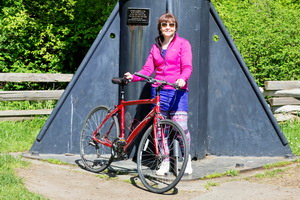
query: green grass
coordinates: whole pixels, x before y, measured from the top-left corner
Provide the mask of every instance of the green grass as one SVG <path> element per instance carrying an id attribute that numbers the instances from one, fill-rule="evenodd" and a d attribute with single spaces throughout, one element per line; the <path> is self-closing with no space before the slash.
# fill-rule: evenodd
<path id="1" fill-rule="evenodd" d="M 296 163 L 300 163 L 300 158 L 293 161 Z"/>
<path id="2" fill-rule="evenodd" d="M 118 177 L 112 176 L 107 175 L 109 174 L 97 174 L 96 177 L 101 179 L 108 180 L 116 180 L 117 178 Z"/>
<path id="3" fill-rule="evenodd" d="M 43 101 L 4 101 L 0 102 L 0 110 L 22 110 L 39 109 L 53 109 L 55 106 L 57 101 L 55 100 L 47 100 Z"/>
<path id="4" fill-rule="evenodd" d="M 50 159 L 42 159 L 42 161 L 47 162 L 52 164 L 61 165 L 72 165 L 66 162 L 61 161 L 61 160 L 49 158 Z"/>
<path id="5" fill-rule="evenodd" d="M 23 161 L 18 157 L 14 157 L 5 153 L 6 154 L 0 154 L 0 199 L 10 200 L 23 199 L 37 200 L 44 199 L 42 196 L 29 192 L 25 187 L 23 183 L 22 179 L 17 176 L 16 177 L 15 169 L 18 168 L 22 167 L 26 167 L 30 164 L 27 162 Z"/>
<path id="6" fill-rule="evenodd" d="M 269 170 L 265 172 L 261 173 L 255 175 L 256 178 L 271 178 L 279 175 L 284 172 L 288 170 L 288 168 L 284 169 L 279 169 Z"/>
<path id="7" fill-rule="evenodd" d="M 300 156 L 300 122 L 294 121 L 289 121 L 291 122 L 286 122 L 280 123 L 280 126 L 288 141 L 292 151 L 296 156 Z"/>
<path id="8" fill-rule="evenodd" d="M 276 167 L 281 167 L 289 165 L 295 162 L 291 161 L 279 161 L 281 162 L 274 163 L 263 165 L 263 168 L 268 169 Z"/>
<path id="9" fill-rule="evenodd" d="M 240 173 L 240 171 L 231 169 L 231 170 L 226 171 L 225 174 L 227 176 L 233 176 L 231 177 L 235 176 L 238 176 Z"/>
<path id="10" fill-rule="evenodd" d="M 28 151 L 32 145 L 37 135 L 46 121 L 46 117 L 42 117 L 44 118 L 36 118 L 32 120 L 18 121 L 4 121 L 0 122 L 0 152 L 19 152 Z"/>
<path id="11" fill-rule="evenodd" d="M 210 187 L 215 187 L 220 185 L 220 183 L 211 182 L 208 182 L 203 186 L 207 189 L 205 190 L 209 190 L 212 188 Z"/>
<path id="12" fill-rule="evenodd" d="M 30 163 L 22 161 L 20 157 L 14 157 L 8 154 L 8 152 L 19 152 L 28 151 L 32 145 L 38 133 L 42 127 L 46 120 L 45 116 L 44 118 L 37 118 L 33 120 L 22 121 L 16 122 L 10 121 L 6 121 L 0 122 L 0 199 L 10 200 L 21 199 L 28 199 L 32 200 L 39 199 L 46 199 L 41 196 L 30 192 L 26 189 L 21 178 L 17 177 L 15 173 L 15 169 L 22 167 L 27 167 Z"/>
<path id="13" fill-rule="evenodd" d="M 237 176 L 241 173 L 237 170 L 229 170 L 223 173 L 216 173 L 210 174 L 202 178 L 203 179 L 209 179 L 218 178 L 226 176 L 232 176 L 230 177 Z"/>
<path id="14" fill-rule="evenodd" d="M 210 174 L 202 178 L 203 179 L 208 179 L 219 178 L 225 175 L 221 173 L 213 173 L 211 174 Z"/>

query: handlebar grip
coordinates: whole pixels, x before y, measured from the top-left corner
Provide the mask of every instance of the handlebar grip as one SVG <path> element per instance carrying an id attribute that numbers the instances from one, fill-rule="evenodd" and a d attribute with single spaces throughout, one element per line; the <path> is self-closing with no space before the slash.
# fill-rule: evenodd
<path id="1" fill-rule="evenodd" d="M 149 79 L 150 77 L 136 72 L 133 74 L 142 78 Z"/>

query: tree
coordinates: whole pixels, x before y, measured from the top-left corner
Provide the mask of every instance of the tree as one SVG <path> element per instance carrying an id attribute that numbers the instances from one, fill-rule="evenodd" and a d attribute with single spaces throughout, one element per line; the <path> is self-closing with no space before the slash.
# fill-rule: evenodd
<path id="1" fill-rule="evenodd" d="M 262 86 L 265 80 L 300 80 L 300 33 L 300 11 L 299 13 L 300 3 L 298 0 L 242 0 L 212 0 L 213 3 L 238 48 L 257 83 Z"/>
<path id="2" fill-rule="evenodd" d="M 73 73 L 79 65 L 84 56 L 105 22 L 117 1 L 115 0 L 63 0 L 59 1 L 41 0 L 5 0 L 0 5 L 0 66 L 0 72 L 36 72 L 51 73 L 66 72 Z"/>

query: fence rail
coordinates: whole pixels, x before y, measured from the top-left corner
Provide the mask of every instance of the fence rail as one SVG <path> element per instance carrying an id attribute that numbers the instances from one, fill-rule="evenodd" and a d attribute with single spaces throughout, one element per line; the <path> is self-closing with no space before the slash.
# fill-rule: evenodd
<path id="1" fill-rule="evenodd" d="M 268 99 L 268 100 L 270 107 L 278 121 L 293 120 L 300 120 L 299 116 L 300 112 L 300 81 L 266 81 L 264 85 L 265 85 L 263 93 L 265 97 L 266 96 L 272 97 Z"/>
<path id="2" fill-rule="evenodd" d="M 73 74 L 47 74 L 29 73 L 0 73 L 0 81 L 3 82 L 70 82 L 73 76 Z"/>
<path id="3" fill-rule="evenodd" d="M 33 90 L 31 91 L 0 91 L 0 101 L 27 101 L 25 100 L 33 101 L 56 100 L 60 98 L 64 90 Z M 14 82 L 18 83 L 25 82 L 36 82 L 34 83 L 41 82 L 70 82 L 74 74 L 47 74 L 25 73 L 0 73 L 0 82 Z M 9 120 L 18 120 L 31 119 L 37 115 L 48 115 L 52 113 L 52 109 L 40 109 L 38 110 L 4 110 L 0 111 L 0 121 Z"/>
<path id="4" fill-rule="evenodd" d="M 28 100 L 32 101 L 51 100 L 58 100 L 64 91 L 65 90 L 46 90 L 42 91 L 0 91 L 0 101 L 21 101 Z"/>
<path id="5" fill-rule="evenodd" d="M 299 119 L 300 107 L 300 81 L 266 81 L 263 90 L 263 95 L 269 97 L 268 102 L 274 114 L 278 121 L 293 119 Z M 33 101 L 54 100 L 58 100 L 64 91 L 65 90 L 37 90 L 33 91 L 0 91 L 0 101 L 23 101 L 28 100 Z M 70 82 L 74 74 L 46 74 L 24 73 L 0 73 L 0 82 Z M 51 109 L 44 109 L 40 110 L 8 110 L 0 111 L 0 120 L 12 120 L 29 119 L 37 115 L 47 115 L 51 114 Z"/>

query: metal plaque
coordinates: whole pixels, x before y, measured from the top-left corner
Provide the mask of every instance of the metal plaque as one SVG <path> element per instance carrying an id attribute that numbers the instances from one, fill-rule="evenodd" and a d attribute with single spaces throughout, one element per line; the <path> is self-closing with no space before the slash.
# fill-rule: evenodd
<path id="1" fill-rule="evenodd" d="M 150 11 L 150 9 L 133 8 L 129 8 L 128 11 L 128 16 L 127 25 L 131 25 L 134 26 L 136 25 L 141 26 L 145 26 L 149 25 Z"/>

